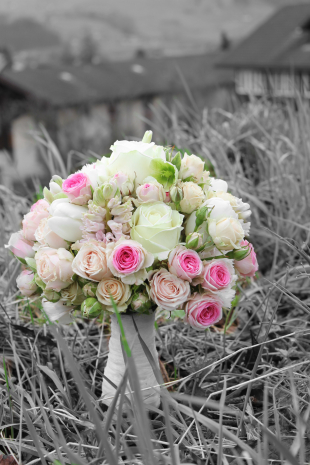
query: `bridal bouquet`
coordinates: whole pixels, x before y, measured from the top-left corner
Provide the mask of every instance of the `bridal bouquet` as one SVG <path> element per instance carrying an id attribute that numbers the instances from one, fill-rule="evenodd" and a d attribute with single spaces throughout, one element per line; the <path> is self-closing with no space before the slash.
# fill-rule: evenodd
<path id="1" fill-rule="evenodd" d="M 83 317 L 94 318 L 103 311 L 114 312 L 111 302 L 111 295 L 120 312 L 149 314 L 159 307 L 166 310 L 184 309 L 186 323 L 201 331 L 223 318 L 223 309 L 229 309 L 234 298 L 236 279 L 254 275 L 258 268 L 254 248 L 245 238 L 249 233 L 250 206 L 228 193 L 226 181 L 212 178 L 204 168 L 204 163 L 198 156 L 174 154 L 170 147 L 157 146 L 151 142 L 152 133 L 148 131 L 141 142 L 117 141 L 111 148 L 111 156 L 84 167 L 64 180 L 54 175 L 48 189 L 44 188 L 44 199 L 37 201 L 23 219 L 22 230 L 12 235 L 7 246 L 25 266 L 16 281 L 21 293 L 28 297 L 34 294 L 42 294 L 44 310 L 51 321 L 70 322 L 73 309 L 81 309 Z"/>
<path id="2" fill-rule="evenodd" d="M 23 219 L 22 230 L 13 234 L 7 246 L 24 265 L 24 269 L 17 279 L 17 285 L 25 297 L 41 294 L 44 312 L 52 322 L 71 323 L 74 310 L 80 310 L 85 318 L 95 318 L 103 311 L 114 314 L 111 296 L 121 314 L 146 316 L 140 321 L 154 320 L 154 311 L 158 308 L 169 311 L 182 310 L 185 322 L 198 330 L 204 330 L 222 319 L 229 310 L 234 299 L 237 280 L 253 276 L 258 268 L 254 247 L 245 239 L 249 234 L 250 206 L 227 192 L 226 181 L 212 178 L 204 168 L 204 163 L 198 156 L 175 153 L 171 147 L 158 146 L 151 142 L 152 132 L 148 131 L 141 142 L 117 141 L 111 146 L 112 155 L 85 167 L 63 180 L 58 176 L 53 176 L 48 189 L 44 188 L 44 199 L 37 201 Z M 116 356 L 118 348 L 112 351 L 110 340 L 111 370 L 121 365 L 122 355 Z M 151 329 L 146 339 L 154 339 Z"/>

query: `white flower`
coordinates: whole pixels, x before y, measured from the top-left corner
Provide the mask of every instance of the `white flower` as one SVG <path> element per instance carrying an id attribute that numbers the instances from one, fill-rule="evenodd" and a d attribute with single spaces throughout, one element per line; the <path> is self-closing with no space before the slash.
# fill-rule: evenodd
<path id="1" fill-rule="evenodd" d="M 157 146 L 153 143 L 148 143 L 123 140 L 125 141 L 116 141 L 111 147 L 112 153 L 110 158 L 108 167 L 109 171 L 112 175 L 120 171 L 127 174 L 130 178 L 135 178 L 136 185 L 142 184 L 144 179 L 152 174 L 150 168 L 150 164 L 153 158 L 160 158 L 164 161 L 166 161 L 165 153 L 162 146 Z"/>
<path id="2" fill-rule="evenodd" d="M 50 229 L 56 233 L 59 236 L 69 242 L 74 242 L 82 238 L 82 233 L 81 228 L 83 215 L 88 212 L 87 207 L 71 204 L 68 199 L 64 198 L 55 200 L 50 206 L 49 209 L 50 214 L 52 217 L 48 219 L 47 223 Z"/>
<path id="3" fill-rule="evenodd" d="M 177 211 L 172 209 L 167 205 L 161 202 L 141 204 L 133 214 L 131 223 L 132 227 L 130 233 L 132 239 L 138 242 L 149 252 L 161 260 L 167 259 L 170 250 L 171 250 L 179 243 L 180 235 L 182 228 L 183 216 Z"/>
<path id="4" fill-rule="evenodd" d="M 221 191 L 225 193 L 227 192 L 228 186 L 226 181 L 220 179 L 210 178 L 211 182 L 210 189 L 216 192 Z"/>
<path id="5" fill-rule="evenodd" d="M 180 210 L 185 213 L 191 213 L 195 210 L 199 208 L 203 202 L 205 198 L 203 191 L 198 185 L 193 182 L 186 182 L 181 184 L 183 194 L 183 198 L 180 202 Z"/>
<path id="6" fill-rule="evenodd" d="M 61 324 L 68 324 L 72 322 L 73 320 L 70 314 L 70 312 L 74 307 L 70 306 L 66 306 L 63 301 L 59 301 L 55 303 L 49 301 L 45 299 L 42 299 L 42 303 L 43 309 L 48 318 L 51 322 L 57 321 Z"/>
<path id="7" fill-rule="evenodd" d="M 190 177 L 193 177 L 196 182 L 199 182 L 201 178 L 204 168 L 204 163 L 200 158 L 195 155 L 190 155 L 185 154 L 181 162 L 181 167 L 179 173 L 179 178 L 182 179 L 186 179 Z"/>
<path id="8" fill-rule="evenodd" d="M 93 189 L 94 190 L 100 185 L 107 181 L 110 175 L 109 173 L 108 166 L 109 159 L 103 156 L 101 160 L 94 163 L 85 165 L 81 170 L 81 172 L 87 174 Z"/>

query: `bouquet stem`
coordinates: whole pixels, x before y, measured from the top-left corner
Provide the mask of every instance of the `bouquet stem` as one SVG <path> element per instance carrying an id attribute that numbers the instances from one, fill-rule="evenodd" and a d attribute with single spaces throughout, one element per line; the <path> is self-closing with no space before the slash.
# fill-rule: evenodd
<path id="1" fill-rule="evenodd" d="M 150 405 L 158 408 L 160 401 L 160 387 L 152 388 L 158 384 L 150 364 L 138 337 L 133 321 L 134 319 L 140 335 L 150 351 L 156 364 L 159 368 L 158 355 L 155 344 L 155 327 L 154 329 L 155 313 L 149 315 L 142 314 L 126 315 L 121 315 L 122 324 L 138 373 L 140 385 L 145 405 Z M 111 337 L 109 343 L 109 353 L 104 375 L 117 386 L 119 385 L 126 369 L 120 339 L 120 328 L 115 314 L 111 316 Z M 103 379 L 102 389 L 103 401 L 106 405 L 110 405 L 116 391 L 114 387 L 105 379 Z M 128 388 L 125 392 L 129 392 L 130 386 L 128 382 Z"/>

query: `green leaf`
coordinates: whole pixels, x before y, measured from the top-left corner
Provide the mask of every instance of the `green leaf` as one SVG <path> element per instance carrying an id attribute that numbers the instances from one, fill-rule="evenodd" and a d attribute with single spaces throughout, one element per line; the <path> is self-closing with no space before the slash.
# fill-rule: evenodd
<path id="1" fill-rule="evenodd" d="M 179 318 L 184 319 L 184 318 L 186 314 L 184 310 L 175 310 L 171 312 L 171 317 L 174 318 L 178 317 Z"/>
<path id="2" fill-rule="evenodd" d="M 27 257 L 26 256 L 25 260 L 27 264 L 32 270 L 36 271 L 37 269 L 36 263 L 35 259 Z"/>
<path id="3" fill-rule="evenodd" d="M 172 163 L 163 161 L 164 160 L 157 158 L 153 158 L 150 164 L 150 168 L 152 172 L 152 176 L 160 183 L 162 184 L 166 191 L 170 189 L 171 186 L 176 183 L 178 176 L 178 171 L 176 167 Z"/>
<path id="4" fill-rule="evenodd" d="M 175 167 L 176 165 L 177 170 L 179 171 L 181 167 L 181 154 L 179 151 L 172 160 L 171 162 Z"/>
<path id="5" fill-rule="evenodd" d="M 204 206 L 200 208 L 199 208 L 196 213 L 196 219 L 195 228 L 194 232 L 196 232 L 198 229 L 206 219 L 206 214 L 208 207 L 209 206 Z"/>

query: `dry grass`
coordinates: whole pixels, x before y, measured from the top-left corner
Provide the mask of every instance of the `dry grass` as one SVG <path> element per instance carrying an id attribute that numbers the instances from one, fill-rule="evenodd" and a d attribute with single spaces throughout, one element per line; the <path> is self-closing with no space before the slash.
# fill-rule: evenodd
<path id="1" fill-rule="evenodd" d="M 175 119 L 170 142 L 209 156 L 221 177 L 226 177 L 235 192 L 249 192 L 254 217 L 252 237 L 258 246 L 264 273 L 255 281 L 239 289 L 240 297 L 237 308 L 224 332 L 225 321 L 205 333 L 197 332 L 177 320 L 167 320 L 163 314 L 158 315 L 157 347 L 165 370 L 156 373 L 158 381 L 162 386 L 162 405 L 147 414 L 142 403 L 134 362 L 125 352 L 127 370 L 118 394 L 119 410 L 113 405 L 107 409 L 100 402 L 102 376 L 108 352 L 109 325 L 107 320 L 79 320 L 68 328 L 51 327 L 41 314 L 39 302 L 22 301 L 14 291 L 14 262 L 2 261 L 1 270 L 6 292 L 2 294 L 0 316 L 0 348 L 4 355 L 0 376 L 0 451 L 15 457 L 17 463 L 94 464 L 226 464 L 304 464 L 310 461 L 309 423 L 310 405 L 309 399 L 310 257 L 308 250 L 308 149 L 308 112 L 294 114 L 274 105 L 256 105 L 242 108 L 233 115 L 216 112 L 203 121 L 191 119 L 191 124 Z M 135 392 L 128 398 L 131 408 L 122 414 L 125 384 L 128 377 Z M 10 213 L 2 211 L 6 236 L 14 222 L 5 221 Z M 258 159 L 260 164 L 252 177 L 249 169 Z M 55 170 L 68 169 L 60 164 Z M 20 214 L 25 206 L 21 201 Z"/>

